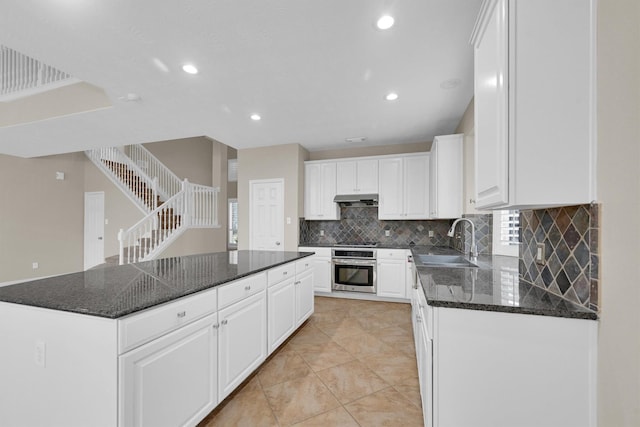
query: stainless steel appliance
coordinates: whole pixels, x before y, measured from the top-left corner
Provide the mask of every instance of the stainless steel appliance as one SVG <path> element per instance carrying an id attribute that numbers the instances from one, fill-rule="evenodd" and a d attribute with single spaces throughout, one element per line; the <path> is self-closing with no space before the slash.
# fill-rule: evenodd
<path id="1" fill-rule="evenodd" d="M 341 247 L 332 249 L 332 290 L 337 291 L 345 291 L 371 293 L 377 293 L 376 274 L 376 250 L 369 247 Z"/>

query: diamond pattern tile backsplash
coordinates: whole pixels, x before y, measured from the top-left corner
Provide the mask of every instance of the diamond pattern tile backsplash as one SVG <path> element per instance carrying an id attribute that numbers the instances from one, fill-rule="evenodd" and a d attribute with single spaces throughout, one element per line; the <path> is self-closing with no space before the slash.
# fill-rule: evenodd
<path id="1" fill-rule="evenodd" d="M 598 310 L 599 259 L 599 205 L 593 204 L 548 209 L 520 211 L 520 263 L 519 268 L 522 279 L 593 310 Z M 535 257 L 539 242 L 545 246 L 545 265 L 536 264 Z"/>
<path id="2" fill-rule="evenodd" d="M 447 220 L 379 220 L 377 207 L 341 207 L 341 219 L 337 221 L 307 221 L 300 218 L 300 241 L 302 245 L 345 243 L 352 244 L 370 242 L 377 242 L 383 245 L 407 245 L 411 244 L 422 245 L 450 246 L 450 239 L 447 234 L 451 221 Z M 390 230 L 390 236 L 385 236 L 385 230 Z M 433 237 L 429 237 L 429 231 L 433 231 Z M 320 235 L 323 230 L 325 235 Z"/>

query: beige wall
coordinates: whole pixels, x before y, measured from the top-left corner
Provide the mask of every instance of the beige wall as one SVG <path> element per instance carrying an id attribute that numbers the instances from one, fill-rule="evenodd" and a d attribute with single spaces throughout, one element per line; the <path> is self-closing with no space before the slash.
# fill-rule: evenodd
<path id="1" fill-rule="evenodd" d="M 213 145 L 210 139 L 203 137 L 188 138 L 142 144 L 148 150 L 181 179 L 187 178 L 191 183 L 212 186 L 212 162 Z"/>
<path id="2" fill-rule="evenodd" d="M 29 159 L 0 155 L 0 282 L 11 281 L 83 270 L 84 156 L 81 152 L 68 154 Z M 65 173 L 65 180 L 56 180 L 57 171 Z M 39 268 L 34 270 L 31 266 L 33 262 L 39 262 Z"/>
<path id="3" fill-rule="evenodd" d="M 357 147 L 332 150 L 317 151 L 309 152 L 309 160 L 322 160 L 342 158 L 397 154 L 429 151 L 431 147 L 431 141 L 418 143 L 379 146 Z"/>
<path id="4" fill-rule="evenodd" d="M 640 29 L 640 3 L 636 0 L 599 0 L 598 5 L 598 94 L 598 197 L 602 205 L 601 219 L 600 296 L 601 316 L 599 324 L 598 372 L 599 426 L 623 427 L 640 426 L 640 310 L 638 306 L 640 299 L 640 219 Z"/>
<path id="5" fill-rule="evenodd" d="M 79 152 L 84 158 L 84 191 L 89 192 L 104 192 L 105 216 L 105 220 L 104 237 L 104 255 L 107 257 L 118 255 L 119 251 L 119 242 L 117 237 L 120 229 L 127 229 L 136 223 L 144 217 L 143 212 L 117 187 L 83 154 Z"/>
<path id="6" fill-rule="evenodd" d="M 291 224 L 284 224 L 284 250 L 297 250 L 299 229 L 298 219 L 302 216 L 303 210 L 303 188 L 304 182 L 301 176 L 301 168 L 308 155 L 305 149 L 296 143 L 284 145 L 238 150 L 238 157 L 238 245 L 239 249 L 249 249 L 249 182 L 253 180 L 279 178 L 284 178 L 284 216 L 291 218 Z"/>

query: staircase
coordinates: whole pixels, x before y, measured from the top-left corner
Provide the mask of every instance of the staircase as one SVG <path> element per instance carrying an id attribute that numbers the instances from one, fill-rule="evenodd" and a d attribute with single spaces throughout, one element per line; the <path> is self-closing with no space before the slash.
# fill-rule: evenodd
<path id="1" fill-rule="evenodd" d="M 85 151 L 87 156 L 146 216 L 127 230 L 121 229 L 118 235 L 120 246 L 118 258 L 119 265 L 154 259 L 185 231 L 190 228 L 218 228 L 218 188 L 189 183 L 186 179 L 182 181 L 154 156 L 141 145 L 131 145 L 124 147 L 112 147 Z"/>

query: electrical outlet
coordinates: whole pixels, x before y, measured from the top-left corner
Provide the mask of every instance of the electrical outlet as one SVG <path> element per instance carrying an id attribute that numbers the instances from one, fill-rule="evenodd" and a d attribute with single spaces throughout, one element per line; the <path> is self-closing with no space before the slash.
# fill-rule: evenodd
<path id="1" fill-rule="evenodd" d="M 43 341 L 36 341 L 35 344 L 34 360 L 36 365 L 43 368 L 46 366 L 46 343 Z"/>
<path id="2" fill-rule="evenodd" d="M 320 236 L 324 236 L 325 234 L 324 230 L 320 230 Z"/>
<path id="3" fill-rule="evenodd" d="M 292 221 L 291 217 L 287 217 L 286 220 L 286 224 L 289 225 L 293 222 Z"/>
<path id="4" fill-rule="evenodd" d="M 38 269 L 39 267 L 39 263 L 37 262 L 33 262 L 32 265 L 32 269 Z"/>
<path id="5" fill-rule="evenodd" d="M 385 230 L 385 236 L 388 237 L 389 237 L 391 233 L 390 230 Z"/>
<path id="6" fill-rule="evenodd" d="M 428 233 L 428 237 L 434 237 L 434 232 L 433 230 L 429 230 Z"/>
<path id="7" fill-rule="evenodd" d="M 544 243 L 538 243 L 537 246 L 535 259 L 537 264 L 541 265 L 545 265 L 546 264 L 545 251 L 545 247 Z"/>

